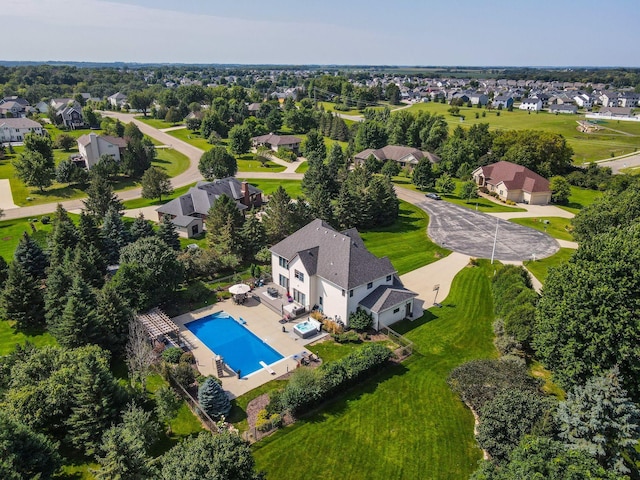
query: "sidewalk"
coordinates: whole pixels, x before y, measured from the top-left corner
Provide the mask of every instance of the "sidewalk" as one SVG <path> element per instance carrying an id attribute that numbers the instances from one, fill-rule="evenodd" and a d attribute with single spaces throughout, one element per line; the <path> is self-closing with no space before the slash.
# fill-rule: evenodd
<path id="1" fill-rule="evenodd" d="M 20 208 L 14 204 L 12 194 L 10 183 L 9 179 L 0 179 L 0 209 L 5 210 L 9 209 L 13 209 Z"/>

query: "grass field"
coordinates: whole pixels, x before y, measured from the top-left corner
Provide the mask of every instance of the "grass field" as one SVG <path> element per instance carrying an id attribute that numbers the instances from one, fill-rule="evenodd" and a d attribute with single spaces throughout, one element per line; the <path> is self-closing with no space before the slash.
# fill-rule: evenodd
<path id="1" fill-rule="evenodd" d="M 286 167 L 283 166 L 271 161 L 266 162 L 264 166 L 259 161 L 255 159 L 254 155 L 250 153 L 236 157 L 238 168 L 238 173 L 247 172 L 259 172 L 276 173 L 284 171 Z"/>
<path id="2" fill-rule="evenodd" d="M 576 214 L 583 208 L 589 205 L 602 195 L 602 192 L 573 186 L 571 186 L 571 193 L 567 205 L 557 205 L 561 208 L 572 213 Z"/>
<path id="3" fill-rule="evenodd" d="M 524 261 L 523 263 L 528 270 L 543 284 L 544 284 L 550 268 L 555 267 L 568 261 L 569 259 L 575 251 L 574 249 L 565 248 L 561 248 L 557 253 L 547 258 L 533 261 L 532 260 Z"/>
<path id="4" fill-rule="evenodd" d="M 271 195 L 280 185 L 286 190 L 290 197 L 294 199 L 302 195 L 301 185 L 301 181 L 297 180 L 260 179 L 244 179 L 240 178 L 241 181 L 245 180 L 249 182 L 250 184 L 263 191 L 264 195 Z"/>
<path id="5" fill-rule="evenodd" d="M 539 218 L 520 218 L 510 219 L 509 221 L 534 229 L 545 232 L 554 238 L 564 240 L 573 241 L 571 220 L 563 217 L 541 217 Z M 549 223 L 545 223 L 546 220 Z"/>
<path id="6" fill-rule="evenodd" d="M 443 115 L 451 128 L 461 125 L 467 128 L 474 124 L 481 123 L 488 123 L 491 129 L 513 130 L 530 129 L 547 131 L 561 134 L 566 138 L 568 143 L 574 150 L 574 163 L 578 165 L 598 160 L 610 158 L 612 153 L 616 156 L 633 152 L 640 148 L 640 124 L 633 124 L 611 120 L 601 120 L 597 122 L 602 130 L 592 134 L 582 133 L 577 130 L 577 120 L 585 120 L 584 115 L 557 115 L 546 112 L 532 113 L 515 109 L 511 112 L 503 110 L 497 116 L 498 110 L 489 111 L 472 107 L 460 107 L 460 115 L 465 116 L 464 121 L 447 113 L 451 105 L 438 103 L 431 102 L 416 104 L 409 108 L 410 112 L 426 111 Z M 479 113 L 479 119 L 475 118 L 475 113 Z M 486 117 L 482 117 L 482 112 L 486 112 Z"/>
<path id="7" fill-rule="evenodd" d="M 455 278 L 450 295 L 443 302 L 443 308 L 430 310 L 420 319 L 396 325 L 397 330 L 414 342 L 414 355 L 407 361 L 386 370 L 337 400 L 322 411 L 256 444 L 254 450 L 258 467 L 266 471 L 268 480 L 290 478 L 311 478 L 351 479 L 355 478 L 378 479 L 403 479 L 458 480 L 467 478 L 476 468 L 481 455 L 473 436 L 473 415 L 447 386 L 446 379 L 453 367 L 472 359 L 498 356 L 492 343 L 493 308 L 490 291 L 487 262 L 481 262 L 482 267 L 465 268 Z M 291 452 L 305 452 L 304 461 L 298 455 Z"/>
<path id="8" fill-rule="evenodd" d="M 44 249 L 46 246 L 46 238 L 52 227 L 51 223 L 46 225 L 38 221 L 32 224 L 36 230 L 35 233 L 32 229 L 28 218 L 22 218 L 20 219 L 0 221 L 0 255 L 9 261 L 13 258 L 13 254 L 16 247 L 24 232 L 28 232 L 36 242 L 37 241 Z M 35 218 L 42 218 L 40 217 L 32 217 Z"/>
<path id="9" fill-rule="evenodd" d="M 167 122 L 161 119 L 156 119 L 149 117 L 140 116 L 136 116 L 135 119 L 140 121 L 154 128 L 161 129 L 169 128 L 181 125 L 182 122 L 173 123 Z"/>
<path id="10" fill-rule="evenodd" d="M 47 345 L 52 345 L 56 344 L 55 339 L 47 332 L 40 331 L 28 332 L 18 332 L 13 328 L 14 322 L 5 320 L 0 320 L 0 356 L 4 356 L 12 352 L 18 344 L 23 344 L 28 341 L 39 347 Z"/>
<path id="11" fill-rule="evenodd" d="M 86 196 L 85 191 L 73 184 L 69 185 L 56 182 L 42 193 L 36 188 L 26 186 L 15 174 L 15 170 L 11 162 L 13 158 L 21 152 L 24 147 L 15 147 L 16 155 L 7 155 L 0 163 L 0 178 L 9 179 L 14 203 L 19 206 L 36 205 L 82 198 Z M 151 165 L 164 169 L 171 178 L 187 170 L 190 160 L 183 154 L 173 149 L 157 149 L 157 157 Z M 139 187 L 139 183 L 129 177 L 121 177 L 114 182 L 113 187 L 115 191 Z M 66 159 L 72 152 L 65 152 L 54 150 L 55 157 L 62 153 L 64 158 L 57 158 L 56 162 L 62 159 Z"/>
<path id="12" fill-rule="evenodd" d="M 296 169 L 295 172 L 298 173 L 304 173 L 308 170 L 309 166 L 309 165 L 307 161 L 303 161 Z"/>
<path id="13" fill-rule="evenodd" d="M 208 143 L 208 141 L 200 136 L 199 132 L 192 131 L 185 128 L 186 129 L 180 129 L 167 132 L 165 133 L 192 145 L 205 151 L 210 150 L 213 146 L 212 144 Z"/>
<path id="14" fill-rule="evenodd" d="M 360 232 L 366 246 L 373 254 L 379 257 L 387 256 L 400 275 L 436 261 L 441 258 L 446 256 L 451 252 L 434 244 L 427 236 L 427 229 L 429 218 L 426 212 L 411 204 L 401 201 L 399 218 L 393 225 Z"/>
<path id="15" fill-rule="evenodd" d="M 363 111 L 356 108 L 353 108 L 349 110 L 335 110 L 335 102 L 318 102 L 318 105 L 322 107 L 325 111 L 330 112 L 334 112 L 341 114 L 356 116 L 363 114 Z M 366 107 L 375 110 L 382 110 L 388 106 L 392 111 L 402 107 L 407 106 L 405 104 L 395 105 L 388 104 L 388 102 L 379 102 L 379 106 Z"/>

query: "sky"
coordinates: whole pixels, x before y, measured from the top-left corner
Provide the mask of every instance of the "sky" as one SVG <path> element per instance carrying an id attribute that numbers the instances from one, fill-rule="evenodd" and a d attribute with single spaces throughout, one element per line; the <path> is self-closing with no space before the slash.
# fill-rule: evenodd
<path id="1" fill-rule="evenodd" d="M 617 66 L 640 67 L 640 6 L 637 0 L 537 0 L 533 1 L 515 0 L 226 0 L 2 0 L 3 45 L 0 60 L 171 63 L 370 65 L 525 66 Z"/>

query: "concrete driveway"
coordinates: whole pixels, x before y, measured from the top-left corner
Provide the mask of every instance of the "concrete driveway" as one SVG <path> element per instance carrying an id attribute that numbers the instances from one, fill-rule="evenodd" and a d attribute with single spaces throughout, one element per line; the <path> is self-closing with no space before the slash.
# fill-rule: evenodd
<path id="1" fill-rule="evenodd" d="M 559 244 L 547 234 L 500 219 L 481 212 L 473 211 L 445 201 L 439 201 L 426 198 L 416 204 L 430 215 L 428 234 L 435 243 L 448 249 L 477 258 L 491 258 L 497 222 L 498 230 L 494 259 L 504 261 L 519 261 L 531 259 L 534 254 L 536 258 L 544 258 L 552 255 L 559 250 Z"/>

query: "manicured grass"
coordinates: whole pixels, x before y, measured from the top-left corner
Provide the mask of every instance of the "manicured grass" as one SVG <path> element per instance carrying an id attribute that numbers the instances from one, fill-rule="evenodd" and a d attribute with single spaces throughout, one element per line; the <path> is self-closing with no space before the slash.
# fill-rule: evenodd
<path id="1" fill-rule="evenodd" d="M 140 121 L 154 128 L 161 129 L 169 128 L 174 127 L 181 125 L 181 122 L 175 123 L 169 123 L 164 120 L 160 119 L 156 119 L 149 117 L 140 116 L 136 116 L 135 119 Z"/>
<path id="2" fill-rule="evenodd" d="M 530 260 L 523 262 L 525 266 L 540 282 L 544 284 L 550 268 L 555 267 L 568 261 L 569 259 L 575 251 L 574 249 L 566 248 L 561 248 L 557 253 L 547 258 L 534 261 Z"/>
<path id="3" fill-rule="evenodd" d="M 337 400 L 322 411 L 256 444 L 254 452 L 258 467 L 266 471 L 268 479 L 293 478 L 307 478 L 312 471 L 314 478 L 348 479 L 363 478 L 372 480 L 394 478 L 442 480 L 465 479 L 474 471 L 481 456 L 473 435 L 473 415 L 447 386 L 446 379 L 452 369 L 468 360 L 498 356 L 492 342 L 493 305 L 491 299 L 487 263 L 483 261 L 480 268 L 465 268 L 455 278 L 450 295 L 443 302 L 443 308 L 429 311 L 419 320 L 397 324 L 395 328 L 414 342 L 414 355 L 404 363 L 389 368 Z"/>
<path id="4" fill-rule="evenodd" d="M 348 142 L 333 140 L 328 137 L 323 137 L 324 142 L 326 147 L 327 153 L 329 153 L 334 143 L 338 143 L 343 149 L 344 152 L 348 146 Z M 304 146 L 307 136 L 306 134 L 299 134 L 285 133 L 288 135 L 293 135 L 297 137 L 302 139 L 302 145 Z"/>
<path id="5" fill-rule="evenodd" d="M 564 206 L 559 205 L 560 208 L 576 214 L 583 208 L 594 202 L 598 197 L 602 195 L 602 192 L 595 190 L 586 189 L 578 187 L 571 186 L 571 194 L 568 201 L 568 204 Z"/>
<path id="6" fill-rule="evenodd" d="M 247 172 L 259 172 L 276 173 L 284 171 L 286 167 L 283 166 L 271 161 L 267 161 L 263 167 L 262 163 L 255 159 L 254 154 L 246 154 L 237 157 L 238 173 Z"/>
<path id="7" fill-rule="evenodd" d="M 15 322 L 4 320 L 0 320 L 0 356 L 4 356 L 12 352 L 18 344 L 23 344 L 28 341 L 32 343 L 37 347 L 41 347 L 47 345 L 55 345 L 56 343 L 55 339 L 47 332 L 43 331 L 23 332 L 16 331 L 13 326 Z"/>
<path id="8" fill-rule="evenodd" d="M 612 153 L 616 156 L 633 152 L 640 147 L 640 125 L 632 122 L 598 121 L 598 125 L 605 128 L 593 134 L 582 133 L 577 130 L 577 120 L 585 120 L 584 114 L 572 115 L 555 115 L 544 111 L 537 114 L 515 109 L 511 112 L 502 109 L 497 117 L 497 110 L 488 111 L 474 107 L 460 107 L 460 114 L 464 116 L 464 121 L 447 113 L 451 105 L 438 103 L 430 102 L 415 104 L 407 110 L 413 112 L 424 111 L 440 114 L 444 116 L 451 129 L 461 125 L 466 128 L 478 123 L 489 123 L 491 130 L 514 130 L 529 129 L 540 130 L 562 134 L 575 152 L 573 159 L 575 165 L 610 158 Z M 613 131 L 608 129 L 619 130 L 628 134 Z M 479 113 L 479 119 L 475 118 L 475 113 Z M 486 117 L 482 117 L 482 112 L 486 112 Z"/>
<path id="9" fill-rule="evenodd" d="M 563 240 L 573 241 L 571 220 L 563 217 L 542 217 L 538 218 L 518 218 L 510 219 L 509 221 L 544 232 L 555 238 Z M 549 222 L 548 225 L 545 221 Z"/>
<path id="10" fill-rule="evenodd" d="M 286 190 L 290 197 L 294 199 L 302 195 L 301 185 L 301 181 L 297 180 L 260 179 L 240 179 L 247 181 L 258 189 L 262 190 L 265 195 L 272 195 L 278 187 L 281 186 Z"/>
<path id="11" fill-rule="evenodd" d="M 176 150 L 171 148 L 160 148 L 156 150 L 157 154 L 156 158 L 152 163 L 152 165 L 162 169 L 166 172 L 169 177 L 174 177 L 182 173 L 188 169 L 190 164 L 189 158 L 187 156 Z"/>
<path id="12" fill-rule="evenodd" d="M 163 198 L 161 202 L 156 199 L 148 199 L 142 198 L 134 199 L 127 201 L 123 202 L 124 208 L 127 209 L 133 209 L 156 205 L 160 205 L 165 203 L 185 193 L 192 187 L 196 184 L 195 183 L 174 189 L 173 194 Z"/>
<path id="13" fill-rule="evenodd" d="M 309 165 L 307 161 L 303 161 L 296 169 L 295 172 L 298 173 L 304 173 L 308 170 L 309 166 Z"/>
<path id="14" fill-rule="evenodd" d="M 39 222 L 32 222 L 36 232 L 34 232 L 28 218 L 22 218 L 20 219 L 0 221 L 0 255 L 9 261 L 13 258 L 13 254 L 16 247 L 24 232 L 28 232 L 44 249 L 46 246 L 46 237 L 53 227 L 50 223 L 46 225 Z M 41 218 L 41 216 L 32 218 Z"/>
<path id="15" fill-rule="evenodd" d="M 167 134 L 172 136 L 192 145 L 205 151 L 209 150 L 214 146 L 205 139 L 201 137 L 199 132 L 192 131 L 185 128 L 177 130 L 166 132 Z"/>
<path id="16" fill-rule="evenodd" d="M 393 225 L 360 232 L 366 246 L 373 254 L 379 257 L 387 256 L 400 275 L 436 261 L 441 258 L 446 256 L 451 252 L 434 244 L 427 236 L 428 216 L 424 211 L 407 202 L 401 201 L 400 206 L 399 218 Z"/>
<path id="17" fill-rule="evenodd" d="M 349 110 L 335 110 L 335 103 L 331 102 L 318 102 L 318 105 L 323 107 L 325 111 L 354 116 L 363 116 L 363 111 L 356 108 L 353 108 Z M 379 102 L 380 105 L 370 107 L 366 107 L 375 110 L 382 110 L 387 107 L 392 111 L 406 106 L 405 104 L 395 105 L 388 104 L 387 102 Z"/>
<path id="18" fill-rule="evenodd" d="M 246 409 L 250 401 L 265 393 L 268 393 L 274 390 L 283 388 L 286 383 L 286 380 L 273 380 L 248 392 L 233 400 L 232 401 L 232 409 L 227 419 L 231 423 L 242 432 L 249 430 L 248 429 L 248 425 Z"/>

